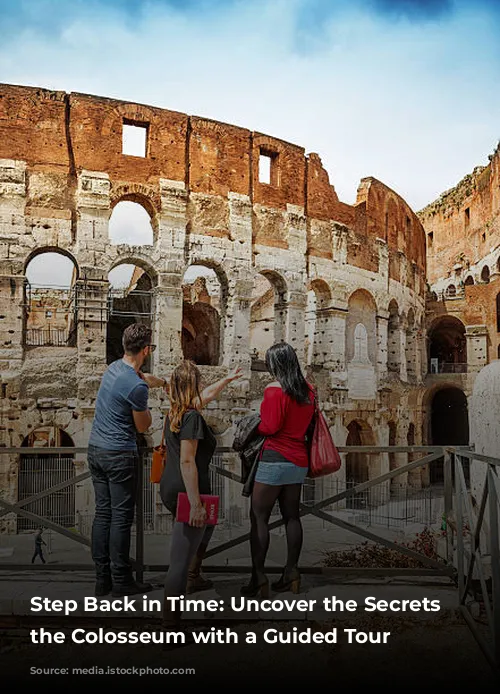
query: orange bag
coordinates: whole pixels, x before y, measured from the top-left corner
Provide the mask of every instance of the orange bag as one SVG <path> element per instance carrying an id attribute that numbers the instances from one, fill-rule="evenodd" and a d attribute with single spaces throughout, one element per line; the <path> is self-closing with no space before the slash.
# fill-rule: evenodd
<path id="1" fill-rule="evenodd" d="M 165 418 L 165 422 L 163 427 L 161 443 L 153 448 L 151 469 L 150 476 L 150 483 L 159 483 L 163 473 L 166 461 L 166 448 L 164 440 L 165 438 L 165 430 L 167 418 Z"/>

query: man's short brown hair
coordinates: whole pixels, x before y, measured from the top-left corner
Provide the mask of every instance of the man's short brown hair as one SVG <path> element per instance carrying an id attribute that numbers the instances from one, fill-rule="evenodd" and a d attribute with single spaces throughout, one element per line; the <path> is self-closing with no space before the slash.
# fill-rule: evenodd
<path id="1" fill-rule="evenodd" d="M 122 340 L 123 348 L 126 354 L 138 354 L 143 349 L 151 343 L 152 330 L 147 325 L 139 323 L 134 323 L 126 327 L 123 333 Z"/>

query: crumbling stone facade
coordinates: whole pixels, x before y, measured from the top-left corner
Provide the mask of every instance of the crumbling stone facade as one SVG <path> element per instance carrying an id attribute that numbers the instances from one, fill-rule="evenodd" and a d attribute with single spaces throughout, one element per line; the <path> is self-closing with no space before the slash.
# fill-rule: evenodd
<path id="1" fill-rule="evenodd" d="M 426 232 L 429 291 L 427 305 L 427 326 L 430 334 L 444 324 L 443 335 L 465 331 L 465 340 L 455 349 L 456 363 L 463 362 L 465 366 L 460 385 L 467 395 L 471 395 L 475 375 L 486 364 L 500 357 L 500 230 L 500 147 L 496 148 L 487 166 L 479 166 L 461 180 L 456 187 L 443 193 L 439 198 L 418 213 Z"/>
<path id="2" fill-rule="evenodd" d="M 302 147 L 250 130 L 162 109 L 88 95 L 0 85 L 0 295 L 1 445 L 20 446 L 30 433 L 44 427 L 60 427 L 78 447 L 87 444 L 97 390 L 106 362 L 109 297 L 108 272 L 121 263 L 134 263 L 151 278 L 152 318 L 156 348 L 150 370 L 163 377 L 183 358 L 183 331 L 193 319 L 184 308 L 201 305 L 217 312 L 221 324 L 216 364 L 200 366 L 207 383 L 218 379 L 237 363 L 245 370 L 246 382 L 229 388 L 208 410 L 207 417 L 225 443 L 230 443 L 233 417 L 259 405 L 269 374 L 252 368 L 252 325 L 272 309 L 273 340 L 285 339 L 295 347 L 308 375 L 317 387 L 337 445 L 360 441 L 365 445 L 421 443 L 425 428 L 424 381 L 427 370 L 425 334 L 426 267 L 425 236 L 421 222 L 401 197 L 375 178 L 362 179 L 354 206 L 340 202 L 317 153 L 307 155 Z M 65 254 L 75 262 L 75 346 L 27 347 L 25 338 L 27 317 L 25 270 L 34 255 L 51 250 Z M 110 243 L 108 225 L 115 206 L 122 201 L 135 201 L 150 214 L 154 243 L 134 246 Z M 406 455 L 380 454 L 364 464 L 349 460 L 337 475 L 354 483 L 406 462 Z M 201 285 L 186 291 L 183 273 L 194 264 L 214 269 L 220 284 L 220 300 L 216 307 Z M 19 459 L 0 459 L 0 487 L 11 500 L 17 499 Z M 145 157 L 122 153 L 122 128 L 132 125 L 146 130 Z M 160 391 L 151 391 L 154 420 L 150 442 L 159 440 L 162 416 L 168 404 Z M 263 156 L 270 161 L 270 183 L 259 180 L 259 162 Z M 256 278 L 267 278 L 273 291 L 255 295 Z M 77 504 L 92 504 L 88 487 L 76 491 Z M 398 483 L 419 486 L 427 481 L 419 474 Z M 75 471 L 85 469 L 85 455 L 76 455 Z"/>

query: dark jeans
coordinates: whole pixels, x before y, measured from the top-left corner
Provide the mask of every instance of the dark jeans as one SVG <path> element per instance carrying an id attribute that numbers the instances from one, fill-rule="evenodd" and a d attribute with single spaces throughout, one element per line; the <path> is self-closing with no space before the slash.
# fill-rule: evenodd
<path id="1" fill-rule="evenodd" d="M 131 528 L 134 517 L 137 483 L 138 455 L 136 451 L 112 451 L 89 446 L 88 461 L 95 492 L 95 514 L 92 531 L 92 556 L 96 569 L 96 577 L 98 581 L 109 582 L 111 579 L 114 584 L 132 583 L 133 578 L 130 560 Z"/>
<path id="2" fill-rule="evenodd" d="M 45 563 L 46 563 L 44 558 L 41 546 L 40 547 L 36 546 L 35 549 L 34 554 L 32 558 L 32 562 L 33 564 L 37 556 L 39 556 L 40 557 L 42 562 Z"/>

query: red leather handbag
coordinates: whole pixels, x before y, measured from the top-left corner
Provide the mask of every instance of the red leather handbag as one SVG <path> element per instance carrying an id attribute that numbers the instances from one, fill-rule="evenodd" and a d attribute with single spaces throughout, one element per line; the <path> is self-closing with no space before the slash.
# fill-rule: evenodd
<path id="1" fill-rule="evenodd" d="M 309 465 L 308 478 L 315 478 L 322 477 L 335 472 L 339 470 L 341 466 L 341 460 L 340 455 L 334 443 L 326 420 L 318 405 L 317 399 L 315 396 L 315 414 L 313 415 L 314 427 L 309 448 Z"/>
<path id="2" fill-rule="evenodd" d="M 152 460 L 150 475 L 150 482 L 156 484 L 160 483 L 163 472 L 165 467 L 166 461 L 165 429 L 167 421 L 167 417 L 165 417 L 162 433 L 162 437 L 160 445 L 153 447 Z"/>

